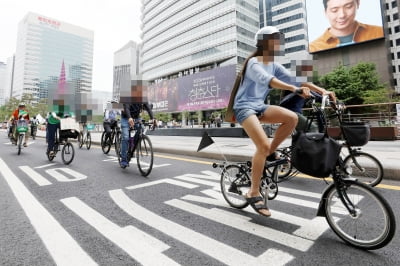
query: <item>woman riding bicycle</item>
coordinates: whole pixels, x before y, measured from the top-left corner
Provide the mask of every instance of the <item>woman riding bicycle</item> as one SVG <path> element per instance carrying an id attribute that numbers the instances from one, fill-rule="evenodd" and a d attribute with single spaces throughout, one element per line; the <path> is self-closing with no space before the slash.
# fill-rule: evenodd
<path id="1" fill-rule="evenodd" d="M 291 134 L 297 123 L 298 119 L 295 113 L 287 109 L 277 106 L 265 105 L 264 100 L 272 88 L 291 91 L 296 93 L 304 97 L 310 97 L 310 90 L 316 91 L 322 94 L 327 92 L 311 83 L 297 81 L 283 66 L 275 61 L 275 56 L 281 55 L 284 51 L 283 46 L 284 35 L 275 27 L 268 26 L 259 30 L 256 34 L 255 39 L 256 51 L 248 57 L 244 64 L 240 75 L 242 79 L 236 95 L 233 107 L 236 119 L 242 126 L 257 148 L 252 160 L 251 187 L 246 196 L 246 199 L 256 212 L 265 216 L 270 216 L 271 214 L 268 208 L 265 204 L 259 190 L 260 184 L 260 179 L 265 163 L 266 158 L 270 161 L 276 159 L 275 151 L 280 144 Z M 276 131 L 274 139 L 270 142 L 260 123 L 280 123 L 279 127 Z"/>

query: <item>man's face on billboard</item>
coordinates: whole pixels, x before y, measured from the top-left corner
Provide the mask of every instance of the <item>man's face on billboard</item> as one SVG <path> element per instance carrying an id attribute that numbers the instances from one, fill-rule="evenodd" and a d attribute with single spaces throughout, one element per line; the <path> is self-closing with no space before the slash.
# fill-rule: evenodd
<path id="1" fill-rule="evenodd" d="M 355 29 L 354 21 L 355 21 L 356 12 L 358 8 L 359 2 L 358 0 L 329 0 L 327 3 L 327 7 L 325 11 L 326 16 L 331 26 L 331 33 L 337 36 L 344 36 L 349 35 L 353 33 Z"/>

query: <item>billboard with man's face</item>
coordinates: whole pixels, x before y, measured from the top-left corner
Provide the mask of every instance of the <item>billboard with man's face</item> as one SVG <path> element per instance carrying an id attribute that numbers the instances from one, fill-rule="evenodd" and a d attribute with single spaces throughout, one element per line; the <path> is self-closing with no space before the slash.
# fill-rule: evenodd
<path id="1" fill-rule="evenodd" d="M 309 52 L 313 53 L 321 51 L 355 44 L 377 39 L 384 38 L 384 34 L 381 7 L 381 0 L 307 0 L 306 5 L 309 43 Z"/>

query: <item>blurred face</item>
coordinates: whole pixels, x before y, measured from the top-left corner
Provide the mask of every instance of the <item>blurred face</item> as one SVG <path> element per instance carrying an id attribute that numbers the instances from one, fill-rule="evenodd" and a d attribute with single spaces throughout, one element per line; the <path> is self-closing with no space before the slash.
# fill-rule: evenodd
<path id="1" fill-rule="evenodd" d="M 329 0 L 327 3 L 327 7 L 325 11 L 325 14 L 331 26 L 330 32 L 336 36 L 344 36 L 349 35 L 353 33 L 355 29 L 355 22 L 354 24 L 357 8 L 358 10 L 359 0 Z"/>
<path id="2" fill-rule="evenodd" d="M 284 38 L 282 34 L 275 34 L 268 36 L 268 39 L 257 42 L 262 46 L 263 50 L 262 61 L 266 63 L 274 60 L 274 57 L 283 55 L 284 53 L 284 47 L 283 42 L 284 44 Z"/>

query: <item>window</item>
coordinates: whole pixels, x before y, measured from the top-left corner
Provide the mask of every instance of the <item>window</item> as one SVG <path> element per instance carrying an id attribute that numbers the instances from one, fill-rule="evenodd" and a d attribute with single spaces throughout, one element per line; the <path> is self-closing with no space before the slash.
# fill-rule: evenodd
<path id="1" fill-rule="evenodd" d="M 391 6 L 392 4 L 392 8 L 398 7 L 397 6 L 397 1 L 392 1 Z"/>
<path id="2" fill-rule="evenodd" d="M 399 19 L 399 15 L 400 14 L 396 13 L 394 14 L 393 15 L 393 20 L 398 20 Z"/>

